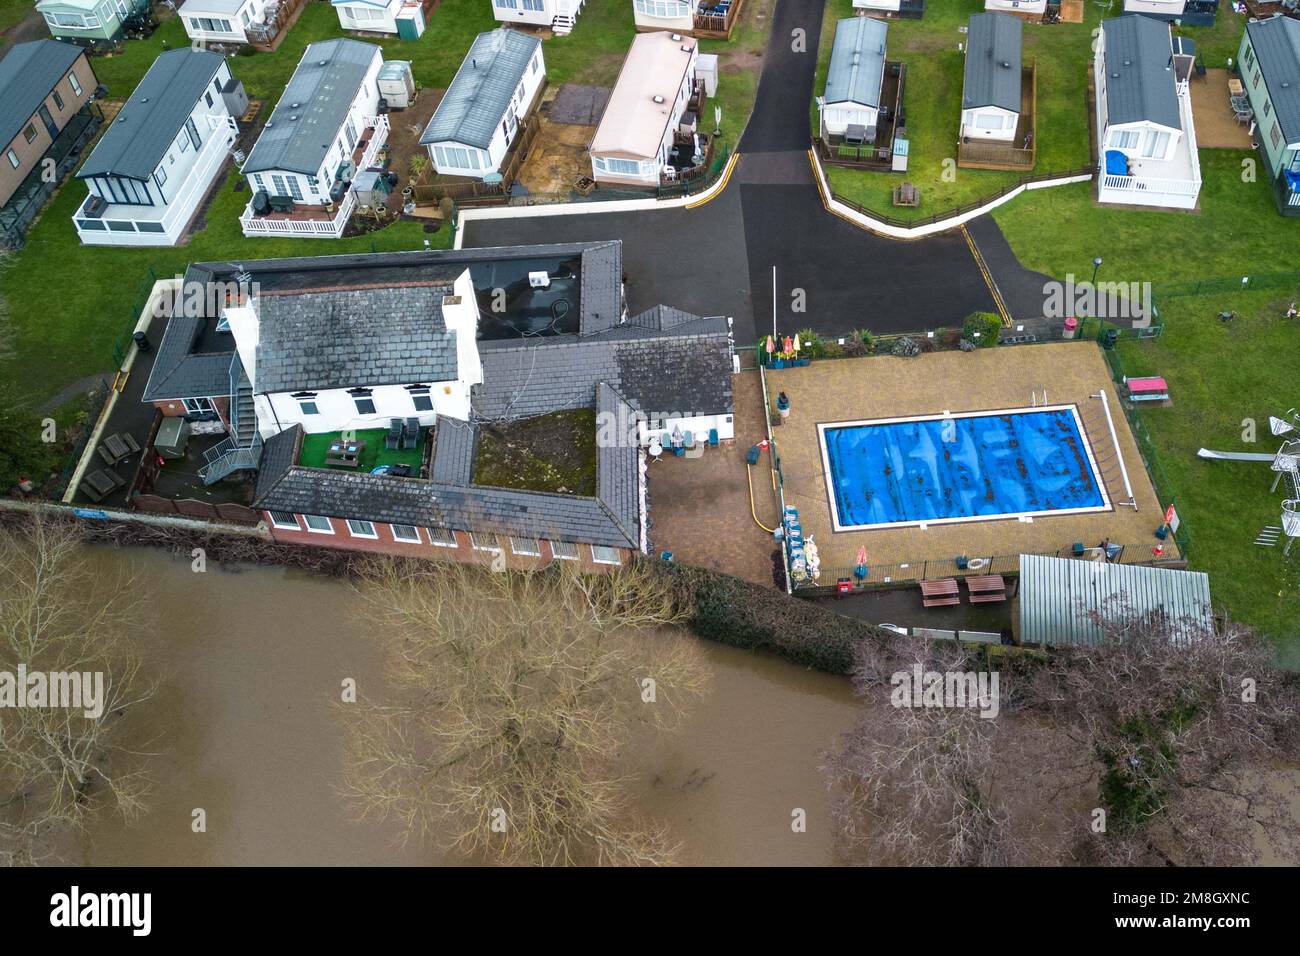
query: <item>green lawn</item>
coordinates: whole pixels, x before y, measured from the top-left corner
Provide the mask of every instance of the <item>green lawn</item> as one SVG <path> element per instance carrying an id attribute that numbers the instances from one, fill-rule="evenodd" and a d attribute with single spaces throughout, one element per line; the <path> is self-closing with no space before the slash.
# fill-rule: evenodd
<path id="1" fill-rule="evenodd" d="M 0 0 L 0 30 L 8 29 L 21 21 L 33 7 L 33 0 Z"/>
<path id="2" fill-rule="evenodd" d="M 1210 297 L 1172 298 L 1162 304 L 1165 334 L 1151 341 L 1121 340 L 1120 355 L 1127 375 L 1158 374 L 1170 381 L 1172 407 L 1144 409 L 1143 416 L 1154 439 L 1179 510 L 1192 535 L 1191 567 L 1210 573 L 1213 598 L 1234 617 L 1272 635 L 1289 667 L 1300 667 L 1300 546 L 1286 559 L 1280 548 L 1255 547 L 1253 537 L 1267 525 L 1279 526 L 1282 495 L 1268 493 L 1274 476 L 1267 464 L 1206 461 L 1195 456 L 1201 446 L 1224 451 L 1274 452 L 1280 440 L 1269 435 L 1268 418 L 1300 405 L 1300 385 L 1294 364 L 1300 327 L 1282 317 L 1294 295 L 1278 291 Z M 1256 442 L 1242 441 L 1247 419 L 1256 423 Z M 1226 325 L 1217 319 L 1218 311 L 1235 310 L 1238 318 Z"/>
<path id="3" fill-rule="evenodd" d="M 388 450 L 385 445 L 387 430 L 382 428 L 357 431 L 351 437 L 366 443 L 359 457 L 360 465 L 355 469 L 338 469 L 366 474 L 379 465 L 407 464 L 413 467 L 415 475 L 418 476 L 424 449 L 423 438 L 415 449 Z M 304 435 L 299 462 L 303 467 L 324 468 L 330 444 L 341 437 L 341 432 Z"/>

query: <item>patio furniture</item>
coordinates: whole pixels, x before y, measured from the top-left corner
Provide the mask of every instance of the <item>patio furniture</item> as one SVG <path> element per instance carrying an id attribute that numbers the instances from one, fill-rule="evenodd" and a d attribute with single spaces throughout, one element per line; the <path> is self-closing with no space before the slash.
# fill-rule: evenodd
<path id="1" fill-rule="evenodd" d="M 360 457 L 365 447 L 365 442 L 360 440 L 348 441 L 339 440 L 334 442 L 329 446 L 325 460 L 325 466 L 356 468 L 360 465 Z"/>
<path id="2" fill-rule="evenodd" d="M 918 207 L 920 202 L 920 192 L 911 182 L 905 182 L 893 188 L 893 206 Z"/>
<path id="3" fill-rule="evenodd" d="M 687 449 L 693 449 L 695 446 L 695 440 L 694 433 L 688 430 L 683 433 L 683 446 Z"/>
<path id="4" fill-rule="evenodd" d="M 116 433 L 104 439 L 97 448 L 97 452 L 107 465 L 112 466 L 141 450 L 139 445 L 130 433 Z"/>
<path id="5" fill-rule="evenodd" d="M 125 482 L 116 472 L 106 468 L 95 471 L 86 475 L 81 485 L 81 489 L 86 496 L 96 503 L 101 502 L 105 496 L 124 486 Z"/>
<path id="6" fill-rule="evenodd" d="M 709 430 L 708 437 L 708 445 L 712 447 L 717 447 L 719 443 L 719 436 L 718 431 L 715 427 Z"/>
<path id="7" fill-rule="evenodd" d="M 960 604 L 960 596 L 957 581 L 951 578 L 932 580 L 924 580 L 920 582 L 924 607 L 952 606 Z"/>
<path id="8" fill-rule="evenodd" d="M 664 450 L 663 445 L 657 436 L 650 439 L 648 447 L 648 453 L 652 460 L 660 460 Z"/>
<path id="9" fill-rule="evenodd" d="M 1237 78 L 1228 78 L 1228 88 L 1231 96 L 1241 96 L 1244 92 L 1244 87 L 1242 81 Z"/>
<path id="10" fill-rule="evenodd" d="M 388 450 L 397 450 L 403 439 L 403 424 L 401 419 L 395 418 L 391 418 L 389 428 L 385 440 L 385 448 Z"/>
<path id="11" fill-rule="evenodd" d="M 1004 578 L 999 574 L 971 576 L 965 579 L 969 595 L 969 599 L 972 604 L 978 603 L 1002 602 L 1007 600 Z"/>
<path id="12" fill-rule="evenodd" d="M 405 430 L 401 442 L 402 449 L 414 449 L 418 447 L 420 432 L 420 425 L 417 417 L 408 417 L 405 423 Z"/>

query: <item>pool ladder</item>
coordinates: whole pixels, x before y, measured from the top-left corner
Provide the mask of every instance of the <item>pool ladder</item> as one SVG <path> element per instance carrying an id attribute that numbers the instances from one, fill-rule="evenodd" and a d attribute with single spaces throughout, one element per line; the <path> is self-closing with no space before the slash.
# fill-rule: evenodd
<path id="1" fill-rule="evenodd" d="M 1047 391 L 1044 386 L 1041 393 L 1041 402 L 1038 390 L 1031 390 L 1031 407 L 1045 406 L 1048 404 Z"/>

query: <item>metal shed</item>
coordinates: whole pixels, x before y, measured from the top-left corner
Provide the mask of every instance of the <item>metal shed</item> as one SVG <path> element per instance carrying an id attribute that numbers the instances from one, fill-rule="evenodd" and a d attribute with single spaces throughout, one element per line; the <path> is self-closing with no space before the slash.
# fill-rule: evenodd
<path id="1" fill-rule="evenodd" d="M 1021 645 L 1092 646 L 1102 642 L 1102 631 L 1092 620 L 1093 614 L 1121 611 L 1164 614 L 1178 643 L 1190 641 L 1213 628 L 1208 574 L 1168 568 L 1021 554 L 1016 637 Z"/>

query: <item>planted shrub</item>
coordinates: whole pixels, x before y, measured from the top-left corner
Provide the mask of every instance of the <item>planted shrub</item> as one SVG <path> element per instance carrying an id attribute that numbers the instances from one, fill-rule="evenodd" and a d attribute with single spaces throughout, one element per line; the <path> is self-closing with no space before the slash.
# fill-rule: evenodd
<path id="1" fill-rule="evenodd" d="M 858 340 L 865 348 L 868 354 L 876 352 L 877 342 L 876 336 L 869 330 L 865 329 L 860 329 L 851 333 L 851 338 Z"/>
<path id="2" fill-rule="evenodd" d="M 979 347 L 989 347 L 998 344 L 1001 330 L 1001 320 L 997 314 L 989 312 L 975 312 L 968 316 L 963 323 L 962 332 L 962 338 L 973 343 Z"/>
<path id="3" fill-rule="evenodd" d="M 891 349 L 891 354 L 903 357 L 913 357 L 921 354 L 921 349 L 917 342 L 912 338 L 908 336 L 901 336 L 895 340 Z"/>
<path id="4" fill-rule="evenodd" d="M 797 334 L 801 344 L 800 357 L 805 358 L 819 358 L 824 356 L 826 351 L 826 344 L 816 332 L 811 329 L 804 329 Z"/>

